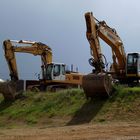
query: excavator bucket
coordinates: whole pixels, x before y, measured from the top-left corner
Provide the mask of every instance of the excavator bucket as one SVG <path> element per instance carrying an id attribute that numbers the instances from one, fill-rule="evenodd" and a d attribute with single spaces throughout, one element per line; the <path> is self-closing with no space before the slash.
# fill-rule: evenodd
<path id="1" fill-rule="evenodd" d="M 83 88 L 87 98 L 102 97 L 107 97 L 111 95 L 112 87 L 112 83 L 111 76 L 104 73 L 100 73 L 98 74 L 90 74 L 83 76 L 82 85 Z"/>
<path id="2" fill-rule="evenodd" d="M 23 80 L 20 80 L 16 81 L 12 81 L 4 82 L 0 82 L 0 93 L 4 96 L 4 100 L 9 101 L 13 101 L 20 96 L 21 96 L 21 95 L 23 91 L 23 87 L 24 83 Z"/>

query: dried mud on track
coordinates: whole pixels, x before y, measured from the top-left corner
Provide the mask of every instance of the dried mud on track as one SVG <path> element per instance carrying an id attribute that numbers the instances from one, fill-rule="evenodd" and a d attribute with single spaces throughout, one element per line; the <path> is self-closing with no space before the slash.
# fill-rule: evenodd
<path id="1" fill-rule="evenodd" d="M 50 128 L 30 128 L 10 129 L 1 129 L 0 132 L 0 140 L 139 140 L 140 138 L 140 123 L 136 124 L 137 123 L 109 123 L 107 124 L 88 124 L 73 126 L 56 127 Z"/>

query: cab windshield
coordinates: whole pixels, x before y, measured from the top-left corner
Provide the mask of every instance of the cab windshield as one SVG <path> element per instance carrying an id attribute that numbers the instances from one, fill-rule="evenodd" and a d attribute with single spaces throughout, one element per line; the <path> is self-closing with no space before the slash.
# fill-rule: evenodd
<path id="1" fill-rule="evenodd" d="M 127 73 L 130 74 L 136 74 L 137 72 L 137 68 L 138 58 L 138 54 L 136 53 L 131 53 L 133 54 L 128 54 L 127 59 Z"/>
<path id="2" fill-rule="evenodd" d="M 129 54 L 127 60 L 127 64 L 130 65 L 136 65 L 137 63 L 138 56 L 135 54 Z"/>
<path id="3" fill-rule="evenodd" d="M 59 76 L 60 74 L 60 65 L 54 65 L 53 75 L 55 76 Z"/>

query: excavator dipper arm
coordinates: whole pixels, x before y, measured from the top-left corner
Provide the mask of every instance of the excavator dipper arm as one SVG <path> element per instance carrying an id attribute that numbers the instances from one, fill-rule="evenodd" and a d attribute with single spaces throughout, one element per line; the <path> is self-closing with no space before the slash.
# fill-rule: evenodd
<path id="1" fill-rule="evenodd" d="M 5 57 L 6 58 L 10 73 L 11 80 L 15 81 L 18 80 L 19 80 L 18 74 L 16 61 L 15 57 L 15 53 L 14 53 L 12 44 L 11 44 L 10 40 L 5 40 L 3 43 L 4 48 L 3 46 L 4 49 Z"/>
<path id="2" fill-rule="evenodd" d="M 90 45 L 91 55 L 92 57 L 93 55 L 93 57 L 89 59 L 90 66 L 91 64 L 94 68 L 95 66 L 95 71 L 98 72 L 100 72 L 104 70 L 104 64 L 101 52 L 101 49 L 99 39 L 97 35 L 96 28 L 96 24 L 94 19 L 90 17 L 92 16 L 88 13 L 85 14 L 86 24 L 87 30 L 86 35 Z"/>

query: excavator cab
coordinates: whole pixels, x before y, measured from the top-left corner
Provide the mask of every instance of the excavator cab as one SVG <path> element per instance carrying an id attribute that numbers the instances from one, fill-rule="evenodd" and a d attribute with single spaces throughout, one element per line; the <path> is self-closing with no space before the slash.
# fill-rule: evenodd
<path id="1" fill-rule="evenodd" d="M 66 65 L 62 63 L 50 63 L 45 66 L 43 66 L 43 72 L 41 72 L 45 75 L 43 75 L 43 79 L 40 79 L 40 90 L 45 91 L 45 90 L 53 92 L 64 89 L 70 88 L 74 87 L 73 88 L 81 87 L 82 81 L 82 77 L 83 75 L 78 72 L 72 71 L 72 70 L 70 71 L 66 69 Z"/>
<path id="2" fill-rule="evenodd" d="M 65 64 L 57 63 L 51 63 L 47 65 L 46 70 L 46 75 L 45 76 L 46 80 L 65 80 L 65 72 L 66 74 L 65 69 Z"/>
<path id="3" fill-rule="evenodd" d="M 128 53 L 127 58 L 127 65 L 126 70 L 127 68 L 126 75 L 128 78 L 128 80 L 132 81 L 137 80 L 139 80 L 140 78 L 140 54 L 138 53 Z"/>

